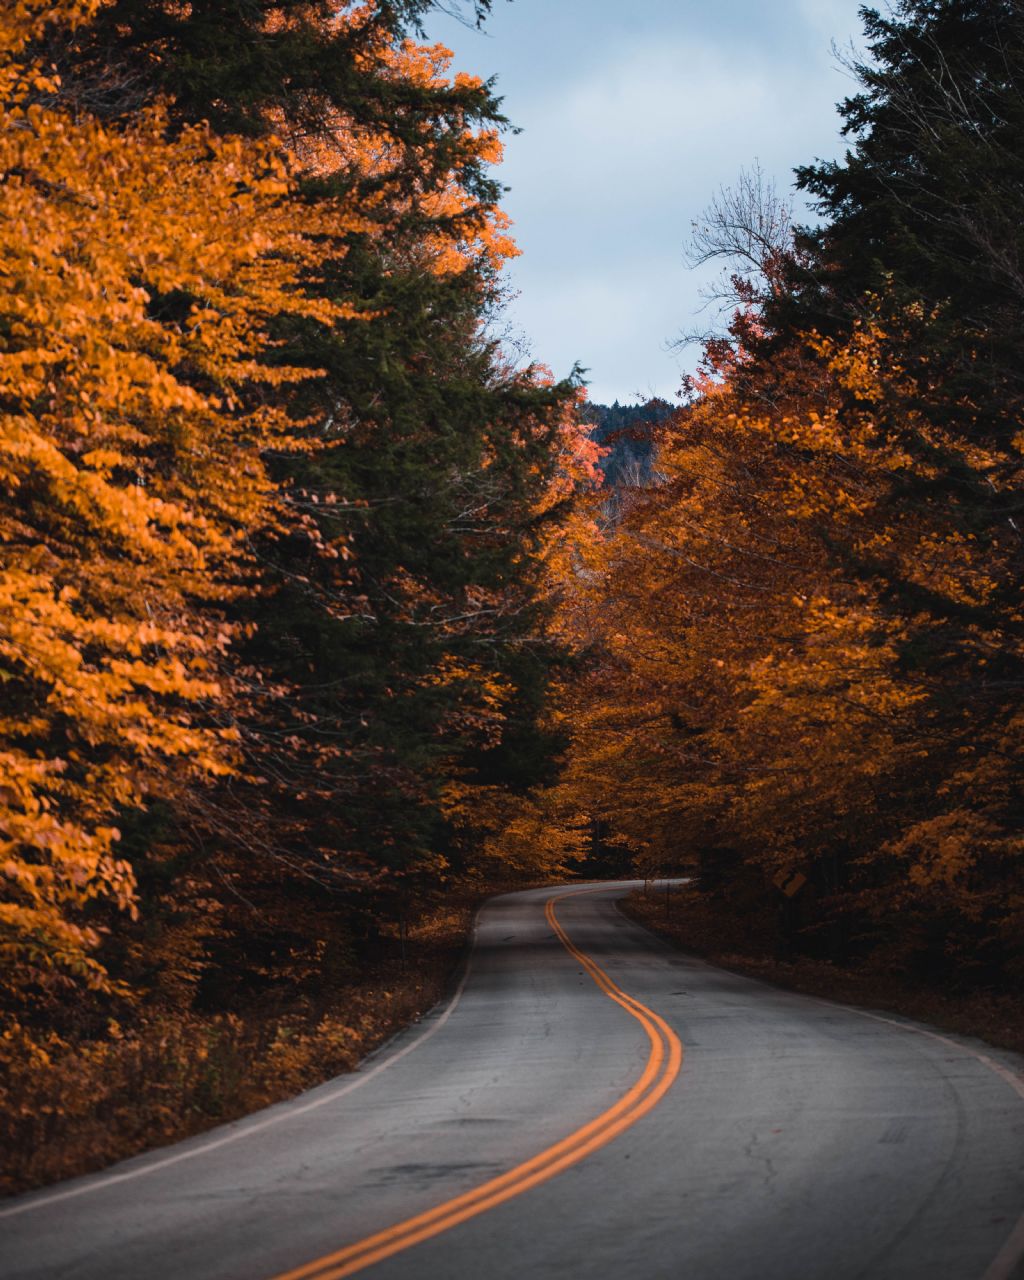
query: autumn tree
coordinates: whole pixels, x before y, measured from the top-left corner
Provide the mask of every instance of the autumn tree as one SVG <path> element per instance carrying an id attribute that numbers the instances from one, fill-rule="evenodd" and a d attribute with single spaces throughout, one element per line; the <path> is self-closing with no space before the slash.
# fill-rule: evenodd
<path id="1" fill-rule="evenodd" d="M 237 733 L 214 709 L 226 694 L 215 668 L 227 640 L 220 607 L 230 594 L 246 526 L 265 517 L 270 487 L 260 453 L 288 446 L 293 424 L 260 393 L 307 377 L 309 371 L 257 364 L 256 355 L 270 346 L 270 321 L 285 313 L 327 323 L 335 314 L 329 303 L 303 295 L 297 284 L 313 267 L 310 244 L 284 201 L 291 185 L 276 144 L 220 139 L 198 124 L 167 138 L 167 113 L 156 104 L 118 131 L 59 106 L 61 83 L 33 54 L 55 24 L 69 31 L 89 17 L 89 5 L 68 5 L 57 11 L 21 5 L 5 18 L 2 68 L 5 296 L 0 354 L 3 400 L 0 458 L 2 566 L 0 634 L 4 679 L 2 828 L 4 844 L 3 946 L 9 963 L 37 976 L 51 970 L 103 981 L 91 952 L 96 940 L 91 903 L 108 896 L 124 907 L 133 901 L 133 875 L 117 851 L 117 816 L 152 796 L 173 795 L 191 779 L 230 770 Z"/>
<path id="2" fill-rule="evenodd" d="M 592 655 L 588 676 L 570 689 L 565 706 L 574 737 L 563 788 L 647 869 L 697 862 L 704 886 L 743 913 L 782 929 L 777 941 L 845 960 L 861 954 L 939 972 L 954 962 L 990 975 L 1017 963 L 1020 878 L 1016 842 L 1017 712 L 1004 684 L 985 672 L 997 653 L 1007 655 L 1017 628 L 1015 606 L 1002 610 L 1018 555 L 1013 538 L 982 542 L 951 526 L 944 499 L 907 501 L 908 485 L 932 471 L 905 444 L 927 434 L 945 458 L 954 456 L 955 441 L 916 413 L 881 331 L 864 329 L 843 344 L 811 337 L 794 349 L 785 378 L 773 368 L 774 407 L 750 404 L 726 383 L 710 388 L 662 435 L 656 484 L 622 497 L 617 521 L 582 541 L 565 590 L 565 623 Z M 794 914 L 775 885 L 798 875 L 808 881 Z"/>

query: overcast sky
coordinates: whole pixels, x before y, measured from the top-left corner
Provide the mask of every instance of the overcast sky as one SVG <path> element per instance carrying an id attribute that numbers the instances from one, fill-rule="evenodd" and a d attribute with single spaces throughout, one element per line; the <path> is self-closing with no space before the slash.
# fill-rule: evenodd
<path id="1" fill-rule="evenodd" d="M 657 394 L 674 400 L 682 372 L 692 367 L 697 355 L 666 350 L 672 339 L 699 324 L 699 279 L 686 268 L 683 256 L 691 225 L 718 189 L 755 161 L 784 188 L 790 185 L 795 165 L 842 153 L 834 104 L 852 91 L 852 81 L 836 64 L 830 46 L 860 42 L 859 0 L 503 0 L 497 0 L 484 34 L 438 15 L 427 33 L 456 51 L 455 67 L 496 79 L 506 114 L 523 132 L 507 139 L 502 178 L 510 189 L 504 201 L 523 255 L 509 270 L 517 294 L 509 318 L 533 357 L 565 376 L 576 360 L 587 367 L 592 399 L 629 401 Z"/>

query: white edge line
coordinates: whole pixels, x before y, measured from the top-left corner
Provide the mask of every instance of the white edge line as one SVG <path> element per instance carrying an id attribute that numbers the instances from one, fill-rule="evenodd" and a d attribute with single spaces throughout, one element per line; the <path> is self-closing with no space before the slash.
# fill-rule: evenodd
<path id="1" fill-rule="evenodd" d="M 410 1043 L 363 1074 L 359 1074 L 340 1088 L 299 1106 L 290 1106 L 284 1102 L 281 1110 L 254 1123 L 247 1124 L 244 1117 L 237 1122 L 240 1127 L 220 1137 L 121 1173 L 94 1177 L 78 1186 L 36 1197 L 0 1210 L 0 1219 L 11 1217 L 138 1178 L 228 1145 L 278 1124 L 337 1101 L 388 1069 L 433 1037 L 448 1021 L 459 1004 L 468 980 L 477 936 L 477 915 L 474 919 L 469 950 L 461 978 L 445 1010 L 433 1024 Z"/>
<path id="2" fill-rule="evenodd" d="M 1004 1246 L 984 1274 L 981 1280 L 1011 1280 L 1019 1262 L 1024 1254 L 1024 1215 L 1022 1215 Z"/>
<path id="3" fill-rule="evenodd" d="M 904 1031 L 923 1036 L 970 1055 L 1003 1080 L 1024 1101 L 1024 1077 L 988 1056 L 937 1032 L 843 1004 L 844 1009 L 863 1017 L 895 1027 Z M 1022 1214 L 1002 1248 L 982 1276 L 980 1280 L 1010 1280 L 1024 1255 L 1024 1214 Z"/>
<path id="4" fill-rule="evenodd" d="M 843 1009 L 863 1017 L 887 1024 L 937 1041 L 949 1047 L 968 1053 L 1001 1078 L 1024 1100 L 1024 1077 L 984 1054 L 978 1052 L 962 1042 L 954 1040 L 941 1034 L 913 1024 L 884 1016 L 848 1005 L 839 1005 Z"/>

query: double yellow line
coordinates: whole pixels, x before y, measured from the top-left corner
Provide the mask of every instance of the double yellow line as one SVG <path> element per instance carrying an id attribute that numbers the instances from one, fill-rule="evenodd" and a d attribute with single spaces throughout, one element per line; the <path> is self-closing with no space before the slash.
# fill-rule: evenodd
<path id="1" fill-rule="evenodd" d="M 274 1280 L 341 1280 L 495 1207 L 552 1178 L 616 1138 L 654 1108 L 679 1074 L 684 1051 L 678 1037 L 661 1017 L 619 988 L 596 962 L 573 943 L 557 919 L 555 906 L 562 899 L 598 890 L 582 890 L 557 895 L 546 902 L 546 920 L 569 953 L 583 966 L 600 989 L 642 1025 L 651 1047 L 643 1072 L 630 1089 L 613 1105 L 573 1133 L 524 1162 L 472 1190 L 334 1252 L 278 1276 Z"/>

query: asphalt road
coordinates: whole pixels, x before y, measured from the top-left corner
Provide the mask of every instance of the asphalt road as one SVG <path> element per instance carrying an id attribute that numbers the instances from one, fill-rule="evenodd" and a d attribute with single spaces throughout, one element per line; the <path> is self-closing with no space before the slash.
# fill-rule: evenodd
<path id="1" fill-rule="evenodd" d="M 1020 1061 L 974 1042 L 956 1041 L 919 1026 L 780 991 L 683 957 L 620 915 L 614 903 L 631 885 L 515 893 L 489 902 L 480 916 L 472 962 L 454 999 L 347 1076 L 236 1124 L 0 1206 L 0 1275 L 6 1280 L 336 1280 L 358 1272 L 378 1280 L 669 1280 L 1005 1280 L 1024 1276 L 1024 1093 Z"/>

